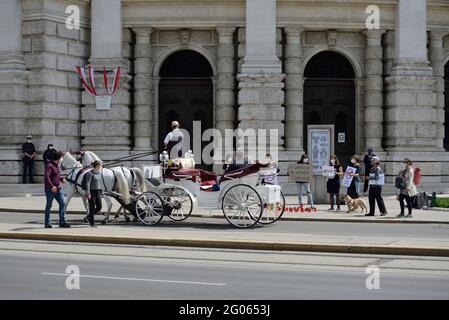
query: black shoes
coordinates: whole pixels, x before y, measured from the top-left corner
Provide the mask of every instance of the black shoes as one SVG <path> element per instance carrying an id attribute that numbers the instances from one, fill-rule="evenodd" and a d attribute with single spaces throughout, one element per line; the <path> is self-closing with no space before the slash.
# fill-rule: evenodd
<path id="1" fill-rule="evenodd" d="M 386 216 L 387 214 L 387 212 L 384 212 L 379 215 L 381 216 Z"/>
<path id="2" fill-rule="evenodd" d="M 45 224 L 45 228 L 53 228 L 51 224 Z"/>
<path id="3" fill-rule="evenodd" d="M 70 224 L 63 222 L 65 223 L 60 224 L 59 227 L 62 228 L 69 228 L 72 226 Z"/>
<path id="4" fill-rule="evenodd" d="M 374 214 L 368 213 L 366 214 L 364 215 L 366 216 L 376 216 Z"/>
<path id="5" fill-rule="evenodd" d="M 404 213 L 401 213 L 396 216 L 398 218 L 403 218 L 404 217 Z"/>

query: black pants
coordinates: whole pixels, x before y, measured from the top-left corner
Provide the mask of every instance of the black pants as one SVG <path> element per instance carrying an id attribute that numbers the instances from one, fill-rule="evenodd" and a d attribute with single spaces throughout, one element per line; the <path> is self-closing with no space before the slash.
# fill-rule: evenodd
<path id="1" fill-rule="evenodd" d="M 26 182 L 26 177 L 28 173 L 30 183 L 33 183 L 33 174 L 34 160 L 33 160 L 26 158 L 27 159 L 23 159 L 23 176 L 22 176 L 24 185 Z"/>
<path id="2" fill-rule="evenodd" d="M 375 212 L 375 203 L 377 200 L 377 204 L 379 208 L 380 213 L 386 213 L 386 209 L 385 206 L 384 201 L 381 194 L 382 192 L 382 188 L 381 186 L 371 185 L 369 188 L 369 198 L 370 214 L 374 214 Z"/>
<path id="3" fill-rule="evenodd" d="M 401 214 L 404 214 L 405 207 L 404 202 L 404 198 L 406 201 L 408 210 L 408 214 L 412 215 L 412 197 L 408 196 L 410 195 L 400 194 L 399 197 L 400 206 L 401 210 Z"/>
<path id="4" fill-rule="evenodd" d="M 366 193 L 368 189 L 369 185 L 368 177 L 370 176 L 365 176 L 364 184 L 363 193 Z"/>
<path id="5" fill-rule="evenodd" d="M 88 219 L 90 224 L 94 224 L 95 222 L 95 214 L 96 214 L 101 211 L 102 207 L 101 194 L 101 190 L 90 190 L 91 197 L 88 202 L 89 202 L 89 212 Z"/>

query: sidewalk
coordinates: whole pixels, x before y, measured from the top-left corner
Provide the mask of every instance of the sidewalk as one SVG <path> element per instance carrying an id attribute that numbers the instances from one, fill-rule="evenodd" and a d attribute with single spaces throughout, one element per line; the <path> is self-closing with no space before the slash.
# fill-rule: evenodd
<path id="1" fill-rule="evenodd" d="M 334 222 L 351 222 L 384 223 L 428 223 L 449 224 L 449 209 L 431 208 L 427 210 L 414 210 L 412 219 L 400 219 L 395 217 L 400 212 L 399 205 L 394 196 L 390 196 L 384 198 L 389 215 L 382 217 L 378 216 L 378 210 L 375 217 L 367 217 L 359 211 L 346 214 L 347 207 L 343 205 L 340 212 L 328 212 L 329 205 L 316 205 L 318 211 L 314 212 L 290 212 L 286 210 L 281 220 L 287 221 L 292 220 Z M 42 213 L 45 206 L 45 197 L 41 196 L 32 196 L 28 197 L 20 197 L 0 198 L 0 212 Z M 221 209 L 214 210 L 200 209 L 195 206 L 192 213 L 191 217 L 209 217 L 224 218 Z M 80 198 L 73 198 L 70 203 L 68 209 L 68 214 L 84 214 L 85 210 L 83 206 Z M 286 208 L 297 208 L 297 198 L 293 196 L 286 196 Z M 118 211 L 119 205 L 114 199 L 112 212 Z M 57 205 L 56 200 L 53 205 L 53 212 L 56 212 Z M 106 209 L 106 205 L 103 200 L 103 213 Z"/>
<path id="2" fill-rule="evenodd" d="M 176 228 L 167 218 L 164 223 L 157 226 L 150 227 L 138 224 L 126 225 L 127 224 L 102 225 L 95 229 L 89 227 L 83 224 L 75 224 L 69 229 L 44 229 L 42 225 L 34 222 L 14 223 L 0 223 L 0 238 L 7 239 L 16 239 L 117 244 L 134 245 L 149 245 L 238 249 L 323 252 L 342 253 L 379 254 L 429 256 L 440 256 L 449 257 L 449 238 L 402 238 L 394 234 L 390 234 L 378 236 L 357 236 L 319 235 L 300 233 L 273 232 L 267 227 L 257 227 L 250 229 L 217 228 L 205 223 L 204 228 L 187 229 L 183 228 Z M 413 219 L 397 219 L 393 217 L 366 217 L 361 214 L 330 213 L 326 211 L 328 205 L 318 205 L 318 212 L 308 213 L 292 213 L 286 212 L 284 220 L 293 220 L 371 222 L 382 223 L 387 222 L 410 223 L 428 223 L 449 224 L 449 212 L 440 212 L 419 210 L 415 212 Z M 42 209 L 45 203 L 44 197 L 22 197 L 20 198 L 0 198 L 0 211 L 13 212 L 34 212 L 42 214 Z M 80 198 L 73 200 L 69 207 L 69 212 L 84 214 Z M 397 213 L 394 207 L 398 203 L 393 199 L 386 198 L 386 203 L 391 212 Z M 205 216 L 210 217 L 210 211 L 194 208 L 194 216 Z M 224 219 L 221 210 L 212 211 L 213 217 Z M 287 204 L 294 202 L 295 197 L 287 197 Z M 114 202 L 114 210 L 118 207 Z M 80 221 L 81 216 L 75 218 Z M 227 225 L 226 221 L 222 223 Z"/>

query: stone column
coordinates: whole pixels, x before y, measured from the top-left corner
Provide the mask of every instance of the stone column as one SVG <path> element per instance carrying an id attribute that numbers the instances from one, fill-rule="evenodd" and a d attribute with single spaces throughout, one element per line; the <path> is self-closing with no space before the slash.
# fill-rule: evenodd
<path id="1" fill-rule="evenodd" d="M 436 150 L 435 144 L 436 132 L 434 103 L 435 99 L 433 91 L 433 72 L 427 59 L 426 5 L 426 0 L 399 0 L 397 10 L 395 40 L 395 59 L 390 77 L 386 78 L 387 87 L 386 110 L 386 150 L 391 151 L 427 151 Z"/>
<path id="2" fill-rule="evenodd" d="M 365 73 L 366 71 L 365 98 L 365 109 L 364 113 L 365 129 L 365 151 L 367 147 L 373 147 L 376 152 L 382 152 L 383 124 L 383 72 L 382 35 L 385 30 L 365 30 L 363 33 L 365 34 L 367 39 Z"/>
<path id="3" fill-rule="evenodd" d="M 118 64 L 122 64 L 122 25 L 121 4 L 121 0 L 95 0 L 91 2 L 91 32 L 92 36 L 91 41 L 91 55 L 90 62 L 93 64 L 109 64 L 113 63 Z"/>
<path id="4" fill-rule="evenodd" d="M 285 72 L 286 76 L 285 81 L 285 146 L 288 151 L 293 151 L 297 153 L 304 150 L 303 143 L 303 81 L 302 58 L 301 35 L 303 31 L 303 28 L 298 26 L 293 26 L 285 28 L 286 38 L 286 45 L 285 52 L 286 56 L 285 65 Z"/>
<path id="5" fill-rule="evenodd" d="M 134 146 L 133 151 L 150 151 L 154 148 L 151 144 L 152 131 L 152 62 L 150 38 L 152 32 L 152 28 L 132 28 L 136 35 L 136 42 L 134 54 L 135 61 L 134 64 L 134 110 Z"/>
<path id="6" fill-rule="evenodd" d="M 430 63 L 433 69 L 433 74 L 436 80 L 435 87 L 435 109 L 437 128 L 436 127 L 437 133 L 435 144 L 436 148 L 444 152 L 443 142 L 445 133 L 444 124 L 445 115 L 444 110 L 445 102 L 444 93 L 445 87 L 443 57 L 444 53 L 443 44 L 443 39 L 449 33 L 446 31 L 433 30 L 430 32 L 429 57 Z"/>
<path id="7" fill-rule="evenodd" d="M 385 112 L 386 130 L 385 148 L 388 153 L 385 168 L 388 175 L 387 182 L 393 182 L 394 176 L 400 169 L 403 158 L 407 157 L 413 160 L 423 173 L 423 177 L 420 188 L 424 189 L 435 190 L 439 188 L 438 183 L 442 181 L 442 175 L 445 162 L 449 160 L 447 153 L 441 151 L 440 146 L 435 144 L 438 139 L 437 129 L 439 122 L 436 115 L 434 86 L 435 82 L 434 74 L 427 57 L 427 43 L 426 0 L 398 0 L 395 39 L 395 58 L 390 76 L 386 80 L 386 108 Z"/>
<path id="8" fill-rule="evenodd" d="M 24 136 L 29 133 L 35 133 L 29 131 L 29 127 L 27 121 L 28 117 L 27 96 L 27 80 L 29 72 L 25 70 L 25 64 L 22 49 L 22 27 L 21 0 L 5 0 L 0 2 L 0 143 L 1 147 L 0 154 L 0 182 L 16 182 L 21 181 L 20 173 L 21 175 L 22 166 L 20 161 L 21 157 L 21 145 L 24 141 Z"/>
<path id="9" fill-rule="evenodd" d="M 239 81 L 239 91 L 238 98 L 239 108 L 238 117 L 240 122 L 238 127 L 243 130 L 252 129 L 257 135 L 258 129 L 267 129 L 267 136 L 271 129 L 277 130 L 279 147 L 283 145 L 282 137 L 284 136 L 284 110 L 282 106 L 284 102 L 283 81 L 285 75 L 281 73 L 281 63 L 276 54 L 276 0 L 246 0 L 246 52 L 241 72 L 237 77 Z M 243 147 L 243 139 L 238 139 L 238 146 Z M 248 145 L 253 148 L 257 145 Z"/>
<path id="10" fill-rule="evenodd" d="M 234 73 L 235 71 L 234 61 L 235 51 L 233 41 L 233 35 L 236 29 L 235 27 L 217 27 L 216 29 L 218 36 L 217 60 L 218 71 L 216 87 L 216 128 L 224 133 L 224 129 L 234 129 L 235 113 L 234 109 L 235 105 L 235 93 L 234 95 L 235 77 Z"/>
<path id="11" fill-rule="evenodd" d="M 94 66 L 96 70 L 102 70 L 104 65 L 109 71 L 120 65 L 121 69 L 121 76 L 117 92 L 113 96 L 110 110 L 104 111 L 97 110 L 93 98 L 84 91 L 82 101 L 85 106 L 82 110 L 82 125 L 83 147 L 98 152 L 100 157 L 107 160 L 122 155 L 130 150 L 130 130 L 131 111 L 129 107 L 131 100 L 129 89 L 130 78 L 122 53 L 124 46 L 129 49 L 131 41 L 131 33 L 129 29 L 122 29 L 121 0 L 96 0 L 91 2 L 91 56 L 89 60 L 90 64 Z M 96 86 L 101 92 L 104 88 L 101 73 L 96 76 Z"/>

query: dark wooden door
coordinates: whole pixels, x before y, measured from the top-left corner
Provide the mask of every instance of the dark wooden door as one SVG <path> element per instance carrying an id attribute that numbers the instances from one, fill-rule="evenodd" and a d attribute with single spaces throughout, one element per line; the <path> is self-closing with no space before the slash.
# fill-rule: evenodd
<path id="1" fill-rule="evenodd" d="M 213 127 L 213 87 L 210 79 L 164 79 L 160 81 L 159 94 L 159 141 L 160 150 L 163 150 L 163 141 L 167 133 L 171 131 L 171 122 L 175 120 L 179 122 L 181 127 L 189 132 L 190 136 L 190 144 L 189 148 L 193 149 L 192 140 L 199 137 L 193 137 L 193 121 L 201 121 L 201 135 L 205 130 Z M 201 147 L 208 143 L 206 141 Z M 198 139 L 194 142 L 198 144 Z"/>
<path id="2" fill-rule="evenodd" d="M 335 153 L 343 165 L 349 165 L 351 156 L 355 153 L 355 93 L 354 82 L 350 80 L 313 80 L 309 79 L 305 81 L 304 90 L 304 147 L 307 151 L 307 126 L 315 124 L 333 124 L 335 129 L 335 139 L 334 143 L 335 149 Z M 345 134 L 345 142 L 339 142 L 338 140 L 339 133 Z"/>

